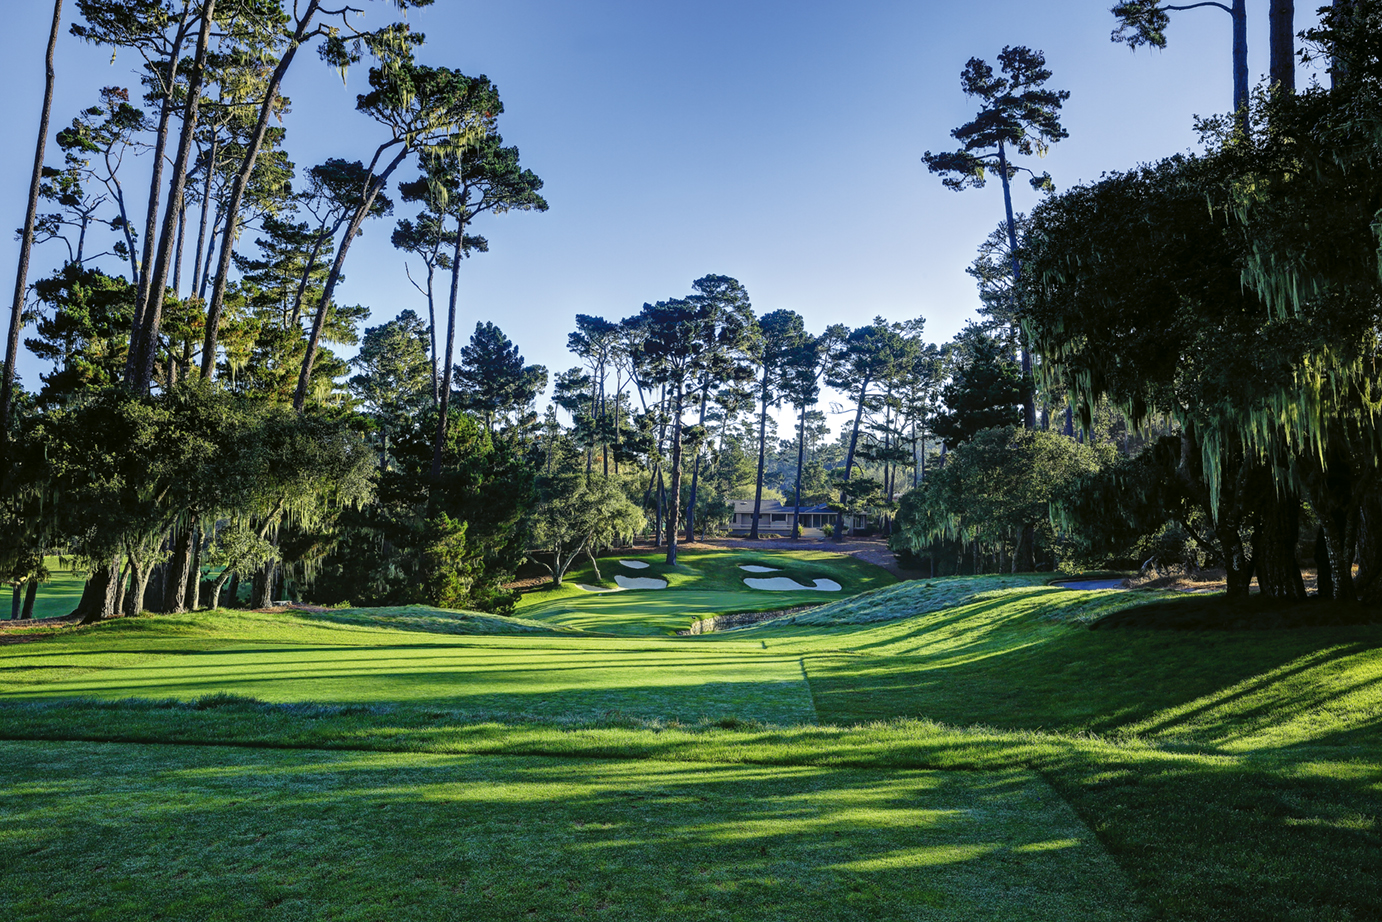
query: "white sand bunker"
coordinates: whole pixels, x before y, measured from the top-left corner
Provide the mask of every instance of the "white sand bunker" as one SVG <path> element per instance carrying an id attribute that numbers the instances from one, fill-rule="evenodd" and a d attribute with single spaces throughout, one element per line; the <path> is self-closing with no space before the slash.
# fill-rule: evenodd
<path id="1" fill-rule="evenodd" d="M 633 569 L 645 569 L 649 567 L 649 563 L 643 561 L 633 560 L 620 560 L 619 563 L 624 566 Z"/>
<path id="2" fill-rule="evenodd" d="M 816 579 L 811 586 L 801 584 L 790 578 L 784 577 L 775 578 L 745 578 L 744 583 L 753 589 L 769 591 L 817 591 L 836 592 L 842 589 L 841 583 L 828 579 Z"/>
<path id="3" fill-rule="evenodd" d="M 583 591 L 593 593 L 609 593 L 622 591 L 621 589 L 607 588 L 600 587 L 583 584 L 576 584 L 577 588 Z"/>
<path id="4" fill-rule="evenodd" d="M 620 574 L 615 576 L 616 584 L 625 589 L 666 589 L 668 585 L 667 581 L 659 578 L 642 578 L 630 577 Z"/>
<path id="5" fill-rule="evenodd" d="M 761 573 L 780 572 L 780 568 L 767 567 L 759 565 L 740 565 L 740 569 L 748 572 L 757 573 Z"/>

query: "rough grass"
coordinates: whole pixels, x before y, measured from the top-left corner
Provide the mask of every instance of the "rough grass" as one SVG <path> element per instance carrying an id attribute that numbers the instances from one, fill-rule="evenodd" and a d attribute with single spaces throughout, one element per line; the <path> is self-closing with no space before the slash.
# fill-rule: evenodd
<path id="1" fill-rule="evenodd" d="M 1052 590 L 1040 578 L 912 582 L 748 629 L 688 638 L 593 636 L 570 630 L 451 637 L 432 622 L 484 630 L 465 613 L 226 614 L 121 621 L 0 649 L 0 738 L 107 741 L 106 747 L 0 744 L 11 782 L 0 793 L 0 866 L 24 869 L 17 918 L 83 917 L 149 915 L 144 888 L 179 907 L 202 891 L 222 897 L 182 915 L 292 917 L 325 900 L 338 915 L 408 915 L 412 904 L 453 917 L 776 918 L 1138 918 L 1206 920 L 1352 920 L 1382 918 L 1382 741 L 1382 627 L 1364 625 L 1269 631 L 1087 631 L 1090 621 L 1159 595 Z M 641 804 L 591 840 L 579 807 Z M 1051 812 L 1031 771 L 1042 777 L 1085 825 Z M 930 810 L 978 820 L 979 829 L 931 821 Z M 734 778 L 695 802 L 695 778 Z M 599 886 L 564 892 L 566 866 Z M 599 600 L 676 597 L 669 591 L 601 596 Z M 459 877 L 467 886 L 444 894 L 438 881 Z M 339 864 L 334 891 L 321 882 Z"/>

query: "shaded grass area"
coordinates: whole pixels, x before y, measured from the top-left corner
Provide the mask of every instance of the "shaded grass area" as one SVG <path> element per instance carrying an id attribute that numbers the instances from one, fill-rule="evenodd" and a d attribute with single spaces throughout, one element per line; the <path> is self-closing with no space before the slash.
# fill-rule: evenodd
<path id="1" fill-rule="evenodd" d="M 644 553 L 600 559 L 600 581 L 588 561 L 568 574 L 562 588 L 530 591 L 518 602 L 517 613 L 522 617 L 547 623 L 609 633 L 672 634 L 709 615 L 731 612 L 776 610 L 826 602 L 840 597 L 892 585 L 897 579 L 883 569 L 848 556 L 820 551 L 787 551 L 767 549 L 680 552 L 677 567 L 667 567 L 664 554 Z M 744 578 L 786 576 L 808 586 L 821 577 L 837 581 L 842 587 L 839 593 L 812 591 L 774 592 L 748 589 Z M 615 575 L 665 579 L 669 583 L 666 590 L 627 590 L 603 595 L 579 590 L 578 584 L 616 589 Z M 781 571 L 768 574 L 749 573 L 739 568 L 752 563 Z M 633 569 L 620 565 L 620 558 L 648 563 L 647 569 Z"/>
<path id="2" fill-rule="evenodd" d="M 1013 770 L 986 774 L 730 765 L 518 757 L 300 752 L 147 746 L 0 744 L 0 758 L 25 780 L 0 792 L 0 861 L 8 868 L 0 906 L 8 917 L 153 918 L 322 918 L 362 919 L 523 918 L 864 920 L 909 917 L 923 906 L 929 919 L 1118 920 L 1132 918 L 1129 889 L 1074 814 L 1033 774 Z"/>
<path id="3" fill-rule="evenodd" d="M 593 777 L 620 760 L 767 766 L 770 778 L 808 766 L 840 769 L 969 771 L 979 782 L 1015 768 L 1035 768 L 1072 805 L 1124 871 L 1155 919 L 1313 920 L 1371 919 L 1382 913 L 1382 881 L 1375 872 L 1382 854 L 1376 822 L 1382 771 L 1376 760 L 1333 761 L 1330 754 L 1298 754 L 1296 761 L 1205 753 L 1161 745 L 1044 733 L 952 728 L 928 722 L 896 722 L 854 728 L 681 726 L 661 722 L 617 721 L 512 724 L 485 720 L 485 715 L 425 711 L 412 708 L 307 708 L 222 698 L 193 703 L 127 702 L 46 702 L 0 707 L 6 735 L 90 734 L 91 738 L 247 744 L 585 760 Z M 1116 912 L 1138 919 L 1137 903 L 1119 898 Z M 1048 827 L 1034 841 L 1055 842 L 1065 837 Z M 291 753 L 289 764 L 309 763 L 315 753 Z M 973 810 L 973 802 L 957 797 L 950 806 L 959 811 Z M 1117 886 L 1118 878 L 1100 873 L 1098 887 Z M 988 867 L 979 880 L 991 886 L 998 869 Z M 970 918 L 1024 918 L 980 911 Z M 1101 918 L 1074 913 L 1064 919 Z M 39 777 L 72 777 L 60 771 Z"/>

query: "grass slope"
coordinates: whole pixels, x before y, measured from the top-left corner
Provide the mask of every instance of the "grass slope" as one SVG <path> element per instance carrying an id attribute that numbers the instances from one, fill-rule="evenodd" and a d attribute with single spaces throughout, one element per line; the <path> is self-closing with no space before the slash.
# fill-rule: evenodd
<path id="1" fill-rule="evenodd" d="M 1066 592 L 1032 578 L 909 582 L 731 633 L 679 638 L 584 635 L 525 607 L 523 633 L 503 636 L 463 613 L 351 612 L 314 616 L 229 614 L 116 622 L 0 649 L 0 738 L 237 745 L 248 749 L 0 744 L 0 758 L 18 767 L 0 799 L 0 861 L 23 870 L 21 919 L 117 914 L 103 892 L 77 893 L 116 866 L 138 915 L 135 885 L 189 900 L 180 872 L 223 894 L 221 917 L 290 916 L 327 891 L 340 912 L 407 901 L 471 918 L 579 916 L 753 918 L 1131 918 L 1217 920 L 1348 920 L 1382 918 L 1382 740 L 1382 626 L 1272 631 L 1086 631 L 1097 617 L 1162 598 L 1153 594 Z M 222 871 L 157 844 L 184 835 L 185 816 L 162 802 L 225 781 L 187 815 L 242 851 Z M 330 832 L 333 823 L 354 823 L 336 892 L 324 890 L 316 859 L 290 868 L 271 857 Z M 393 810 L 382 836 L 415 864 L 361 852 L 359 818 Z M 629 805 L 613 786 L 644 810 L 618 813 L 598 839 L 573 804 Z M 425 792 L 450 771 L 479 808 L 434 805 Z M 456 855 L 479 856 L 449 896 L 434 888 Z M 1063 818 L 1031 771 L 1041 776 L 1094 834 Z M 695 777 L 737 779 L 696 802 Z M 580 903 L 559 882 L 600 880 Z M 486 877 L 488 904 L 472 888 L 490 866 L 507 869 L 504 879 Z M 977 828 L 932 820 L 928 811 L 976 818 Z M 523 794 L 505 793 L 531 770 L 544 780 Z M 217 797 L 247 803 L 261 796 L 262 821 Z M 120 849 L 113 830 L 128 824 L 137 847 Z M 337 767 L 354 759 L 372 766 L 358 777 Z M 449 841 L 427 824 L 450 815 Z M 201 774 L 177 774 L 188 751 Z M 675 590 L 601 598 L 668 598 Z M 373 879 L 353 870 L 372 860 L 381 866 Z M 662 870 L 648 878 L 638 848 Z"/>

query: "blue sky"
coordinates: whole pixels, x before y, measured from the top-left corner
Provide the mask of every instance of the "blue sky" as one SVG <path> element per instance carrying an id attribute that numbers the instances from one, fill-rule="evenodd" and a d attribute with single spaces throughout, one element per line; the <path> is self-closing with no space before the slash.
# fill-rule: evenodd
<path id="1" fill-rule="evenodd" d="M 506 104 L 499 130 L 545 182 L 549 213 L 488 216 L 477 230 L 490 238 L 491 252 L 468 261 L 462 275 L 459 337 L 483 319 L 500 324 L 530 360 L 560 371 L 576 363 L 564 347 L 577 312 L 622 318 L 648 301 L 686 294 L 693 279 L 715 272 L 743 281 L 758 312 L 796 309 L 816 332 L 831 323 L 926 317 L 928 338 L 944 342 L 971 318 L 978 301 L 965 268 L 1003 213 L 999 186 L 953 194 L 927 172 L 919 156 L 954 144 L 947 132 L 970 118 L 976 106 L 959 91 L 958 74 L 971 55 L 992 59 L 1006 43 L 1044 50 L 1056 87 L 1072 91 L 1063 120 L 1070 134 L 1041 164 L 1061 187 L 1194 147 L 1193 115 L 1226 111 L 1231 104 L 1230 17 L 1212 8 L 1174 14 L 1166 52 L 1133 52 L 1110 42 L 1109 0 L 1034 3 L 1027 0 L 799 2 L 702 0 L 696 3 L 549 0 L 439 1 L 408 16 L 428 38 L 421 59 L 494 79 Z M 0 65 L 7 139 L 1 151 L 0 214 L 21 225 L 42 90 L 42 56 L 52 4 L 36 1 L 8 6 Z M 379 137 L 352 107 L 366 80 L 363 66 L 342 80 L 313 56 L 298 59 L 289 81 L 288 148 L 300 171 L 331 156 L 368 160 Z M 352 249 L 338 300 L 370 306 L 370 326 L 425 303 L 406 281 L 403 258 L 388 245 L 391 218 L 373 223 Z M 65 38 L 59 47 L 55 131 L 107 85 L 134 86 L 136 59 Z M 1266 0 L 1248 0 L 1252 79 L 1267 69 Z M 10 291 L 18 249 L 8 233 L 0 246 L 5 291 Z M 60 262 L 60 243 L 37 250 L 31 280 Z M 381 22 L 392 4 L 366 0 L 367 22 Z M 38 365 L 26 356 L 19 371 L 35 387 Z M 1016 194 L 1020 211 L 1036 196 L 1022 184 Z M 1298 29 L 1315 18 L 1302 3 Z M 50 142 L 48 162 L 61 160 Z"/>

